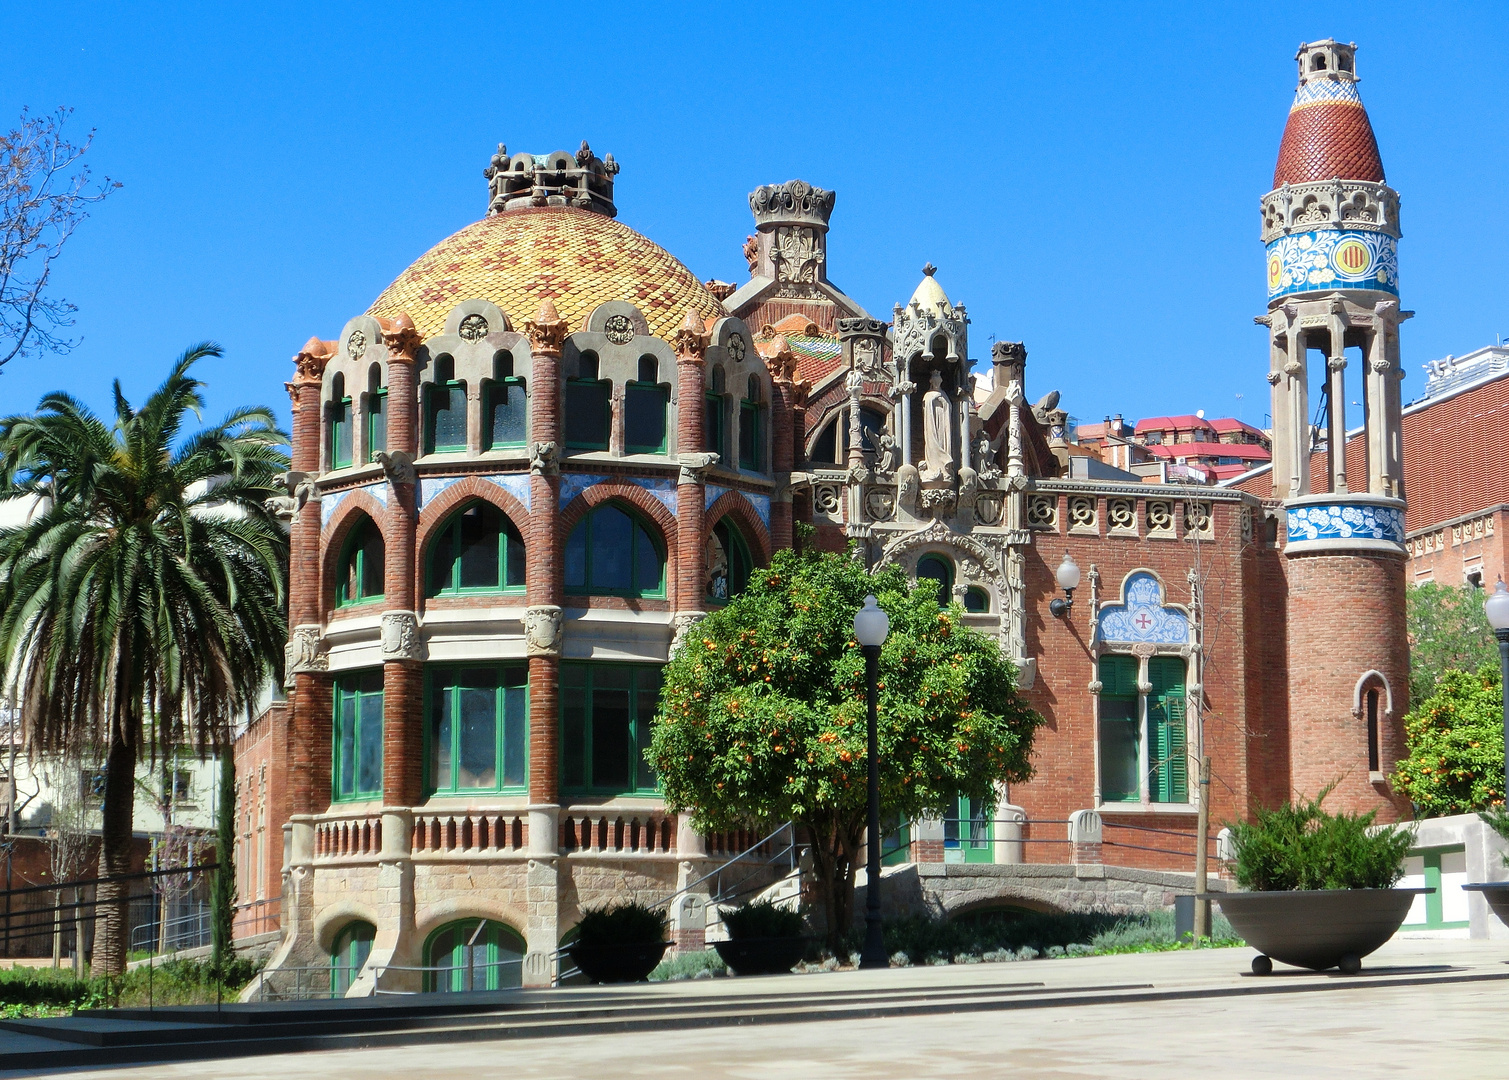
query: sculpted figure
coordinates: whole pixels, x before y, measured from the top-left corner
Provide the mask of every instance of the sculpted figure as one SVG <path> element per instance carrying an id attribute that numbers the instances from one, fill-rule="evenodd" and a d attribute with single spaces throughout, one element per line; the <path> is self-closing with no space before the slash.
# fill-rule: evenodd
<path id="1" fill-rule="evenodd" d="M 925 482 L 935 480 L 952 480 L 956 469 L 952 451 L 953 424 L 951 402 L 941 390 L 942 373 L 935 369 L 930 375 L 930 389 L 924 394 L 922 406 L 924 437 L 924 459 L 920 471 L 920 479 Z"/>

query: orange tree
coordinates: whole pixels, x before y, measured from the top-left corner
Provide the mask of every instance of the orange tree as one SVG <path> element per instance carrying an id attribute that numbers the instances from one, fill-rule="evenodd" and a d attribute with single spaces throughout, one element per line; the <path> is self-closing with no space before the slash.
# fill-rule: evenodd
<path id="1" fill-rule="evenodd" d="M 778 553 L 769 569 L 754 572 L 745 591 L 693 627 L 665 670 L 664 692 L 648 758 L 659 774 L 666 803 L 676 812 L 691 811 L 693 825 L 705 831 L 770 826 L 789 819 L 807 832 L 830 944 L 837 948 L 852 920 L 855 868 L 862 860 L 867 811 L 867 750 L 864 658 L 853 633 L 853 619 L 865 596 L 873 592 L 892 621 L 879 661 L 879 745 L 881 810 L 907 820 L 950 813 L 962 794 L 994 807 L 1000 783 L 1028 780 L 1033 732 L 1044 721 L 1017 695 L 1013 667 L 995 640 L 963 625 L 959 605 L 939 609 L 935 582 L 912 586 L 897 566 L 871 574 L 847 556 L 806 551 Z"/>
<path id="2" fill-rule="evenodd" d="M 1501 680 L 1497 662 L 1484 664 L 1475 672 L 1449 670 L 1439 676 L 1433 693 L 1414 707 L 1403 719 L 1410 756 L 1399 762 L 1392 783 L 1412 801 L 1420 818 L 1473 812 L 1504 805 L 1504 740 L 1501 705 Z"/>

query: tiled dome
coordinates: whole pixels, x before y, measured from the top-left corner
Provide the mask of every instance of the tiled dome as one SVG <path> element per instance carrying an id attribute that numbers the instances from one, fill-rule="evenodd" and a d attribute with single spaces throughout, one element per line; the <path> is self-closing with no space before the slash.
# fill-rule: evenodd
<path id="1" fill-rule="evenodd" d="M 691 308 L 704 318 L 724 315 L 721 304 L 682 262 L 629 226 L 595 212 L 568 206 L 514 209 L 482 219 L 443 240 L 413 263 L 376 299 L 368 314 L 386 318 L 406 310 L 423 337 L 441 332 L 447 314 L 461 300 L 487 299 L 500 307 L 518 330 L 549 298 L 572 329 L 580 328 L 588 314 L 601 303 L 620 299 L 637 305 L 654 335 L 669 339 Z"/>
<path id="2" fill-rule="evenodd" d="M 1298 88 L 1285 128 L 1273 181 L 1274 189 L 1284 184 L 1324 180 L 1335 178 L 1382 183 L 1385 176 L 1374 133 L 1354 82 L 1347 78 L 1308 81 Z"/>

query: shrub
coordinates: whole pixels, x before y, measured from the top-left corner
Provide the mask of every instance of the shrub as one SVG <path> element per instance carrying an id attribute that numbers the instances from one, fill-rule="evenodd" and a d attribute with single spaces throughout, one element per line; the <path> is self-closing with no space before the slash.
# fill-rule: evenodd
<path id="1" fill-rule="evenodd" d="M 662 961 L 648 977 L 650 982 L 671 981 L 727 975 L 728 969 L 717 952 L 711 949 L 684 953 Z"/>
<path id="2" fill-rule="evenodd" d="M 630 901 L 584 912 L 577 928 L 579 942 L 590 947 L 654 943 L 666 940 L 668 917 L 667 912 Z"/>
<path id="3" fill-rule="evenodd" d="M 1402 862 L 1413 843 L 1413 831 L 1402 826 L 1371 830 L 1376 811 L 1355 815 L 1326 813 L 1321 804 L 1334 787 L 1332 783 L 1310 802 L 1289 803 L 1274 809 L 1257 809 L 1256 822 L 1231 824 L 1232 841 L 1236 851 L 1235 875 L 1241 888 L 1259 891 L 1391 888 L 1403 874 Z"/>
<path id="4" fill-rule="evenodd" d="M 0 969 L 0 1007 L 9 1015 L 29 1015 L 56 1009 L 126 1007 L 149 1004 L 195 1004 L 234 999 L 262 966 L 244 957 L 236 957 L 227 965 L 223 980 L 217 980 L 210 962 L 187 959 L 159 959 L 155 964 L 136 967 L 119 977 L 74 979 L 70 972 L 48 968 L 22 968 Z"/>
<path id="5" fill-rule="evenodd" d="M 731 938 L 737 939 L 795 937 L 802 936 L 804 929 L 804 919 L 800 912 L 780 907 L 769 901 L 746 902 L 734 908 L 720 908 L 720 914 Z"/>
<path id="6" fill-rule="evenodd" d="M 1468 813 L 1504 802 L 1504 747 L 1499 666 L 1496 660 L 1474 672 L 1450 671 L 1441 674 L 1430 696 L 1420 699 L 1403 720 L 1410 756 L 1399 762 L 1392 778 L 1393 785 L 1411 800 L 1421 817 Z"/>

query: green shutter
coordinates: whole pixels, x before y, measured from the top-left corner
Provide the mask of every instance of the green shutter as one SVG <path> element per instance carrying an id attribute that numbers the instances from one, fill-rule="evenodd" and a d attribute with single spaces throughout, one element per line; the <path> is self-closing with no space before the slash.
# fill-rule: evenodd
<path id="1" fill-rule="evenodd" d="M 1151 792 L 1154 802 L 1187 802 L 1187 733 L 1184 679 L 1186 667 L 1183 658 L 1155 657 L 1149 661 L 1149 679 L 1151 686 L 1148 705 Z"/>
<path id="2" fill-rule="evenodd" d="M 1118 696 L 1135 696 L 1137 692 L 1137 679 L 1139 664 L 1137 657 L 1122 655 L 1105 655 L 1100 658 L 1099 669 L 1103 695 Z"/>

